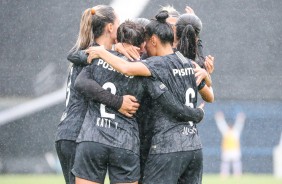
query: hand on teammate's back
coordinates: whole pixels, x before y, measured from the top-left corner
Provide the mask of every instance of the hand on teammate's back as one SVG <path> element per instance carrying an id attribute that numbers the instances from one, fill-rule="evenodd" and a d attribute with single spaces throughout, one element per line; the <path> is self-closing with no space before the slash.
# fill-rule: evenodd
<path id="1" fill-rule="evenodd" d="M 132 117 L 135 114 L 139 107 L 140 106 L 135 97 L 130 95 L 124 95 L 123 98 L 123 102 L 121 107 L 118 111 L 124 115 L 128 117 Z"/>
<path id="2" fill-rule="evenodd" d="M 94 46 L 90 47 L 84 51 L 88 54 L 87 63 L 91 64 L 93 59 L 100 58 L 99 54 L 98 54 L 100 50 L 105 50 L 104 46 L 103 45 L 99 46 Z"/>
<path id="3" fill-rule="evenodd" d="M 203 112 L 204 114 L 204 107 L 205 103 L 203 102 L 196 108 L 200 108 Z"/>

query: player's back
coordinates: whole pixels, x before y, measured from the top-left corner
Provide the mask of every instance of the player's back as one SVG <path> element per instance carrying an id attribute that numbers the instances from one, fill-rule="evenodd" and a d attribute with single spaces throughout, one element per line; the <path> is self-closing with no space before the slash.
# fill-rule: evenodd
<path id="1" fill-rule="evenodd" d="M 66 107 L 62 116 L 60 122 L 58 126 L 56 140 L 76 140 L 83 122 L 87 109 L 88 103 L 84 96 L 74 88 L 74 84 L 77 77 L 83 68 L 83 66 L 73 65 L 72 65 L 70 69 L 67 82 L 66 97 Z"/>
<path id="2" fill-rule="evenodd" d="M 88 109 L 82 128 L 81 132 L 78 139 L 78 142 L 85 141 L 92 141 L 97 142 L 111 146 L 121 148 L 128 149 L 133 151 L 139 154 L 139 138 L 138 125 L 135 118 L 128 118 L 116 111 L 110 108 L 105 107 L 104 105 L 90 100 Z M 139 100 L 141 100 L 143 92 L 142 78 L 130 76 L 126 76 L 120 73 L 115 70 L 108 64 L 101 59 L 94 60 L 92 65 L 85 68 L 91 74 L 91 78 L 100 84 L 103 88 L 111 91 L 111 93 L 121 96 L 126 95 L 131 95 L 135 96 Z"/>
<path id="3" fill-rule="evenodd" d="M 197 87 L 194 74 L 192 62 L 186 58 L 178 52 L 166 56 L 158 57 L 152 57 L 146 60 L 145 64 L 151 72 L 153 77 L 162 82 L 180 101 L 188 106 L 192 107 L 196 107 L 197 99 Z M 152 109 L 153 114 L 150 122 L 154 124 L 153 131 L 152 146 L 151 153 L 163 153 L 179 151 L 186 151 L 190 149 L 198 149 L 202 146 L 199 138 L 197 135 L 197 131 L 196 127 L 193 123 L 183 122 L 178 122 L 167 115 L 167 114 L 159 105 L 155 100 L 152 103 L 153 108 Z"/>

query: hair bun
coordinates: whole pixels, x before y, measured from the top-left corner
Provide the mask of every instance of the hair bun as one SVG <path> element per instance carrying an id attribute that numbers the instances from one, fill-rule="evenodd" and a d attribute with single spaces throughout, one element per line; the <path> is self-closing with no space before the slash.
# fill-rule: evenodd
<path id="1" fill-rule="evenodd" d="M 161 11 L 154 17 L 156 18 L 158 22 L 165 23 L 167 18 L 169 17 L 168 11 L 164 10 L 162 11 Z"/>
<path id="2" fill-rule="evenodd" d="M 96 11 L 94 8 L 91 8 L 91 14 L 94 15 L 95 15 Z"/>

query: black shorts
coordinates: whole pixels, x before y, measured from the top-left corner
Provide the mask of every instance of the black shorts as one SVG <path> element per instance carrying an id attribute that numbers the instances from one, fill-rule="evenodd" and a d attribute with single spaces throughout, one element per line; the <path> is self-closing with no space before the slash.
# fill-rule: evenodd
<path id="1" fill-rule="evenodd" d="M 163 184 L 167 183 L 176 184 L 201 184 L 202 182 L 203 158 L 202 154 L 202 150 L 187 151 L 163 154 L 150 154 L 146 163 L 144 173 L 143 184 Z"/>
<path id="2" fill-rule="evenodd" d="M 105 176 L 108 169 L 111 183 L 129 183 L 134 182 L 139 180 L 140 176 L 140 161 L 139 156 L 132 152 L 133 151 L 113 147 L 98 143 L 94 142 L 80 142 L 77 147 L 74 166 L 72 172 L 75 176 L 81 178 L 91 181 L 100 183 L 104 183 Z"/>
<path id="3" fill-rule="evenodd" d="M 56 149 L 58 157 L 59 158 L 62 169 L 66 184 L 75 184 L 75 177 L 71 172 L 74 162 L 76 150 L 76 145 L 77 145 L 75 141 L 63 140 L 61 140 L 56 142 Z"/>

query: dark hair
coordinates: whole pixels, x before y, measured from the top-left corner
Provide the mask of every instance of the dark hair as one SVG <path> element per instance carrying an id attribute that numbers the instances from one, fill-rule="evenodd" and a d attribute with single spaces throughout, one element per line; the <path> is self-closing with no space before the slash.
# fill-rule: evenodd
<path id="1" fill-rule="evenodd" d="M 117 41 L 119 42 L 126 43 L 139 47 L 145 40 L 145 30 L 142 26 L 135 23 L 131 21 L 127 20 L 118 27 L 117 34 Z"/>
<path id="2" fill-rule="evenodd" d="M 178 50 L 186 57 L 190 59 L 195 60 L 197 51 L 196 39 L 199 34 L 201 30 L 202 26 L 201 20 L 195 15 L 188 14 L 184 14 L 179 17 L 179 18 L 176 24 L 176 34 L 177 38 L 179 41 L 177 47 Z"/>
<path id="3" fill-rule="evenodd" d="M 90 12 L 93 14 L 92 17 L 92 30 L 94 37 L 94 39 L 99 37 L 103 34 L 106 24 L 110 23 L 114 23 L 114 22 L 116 18 L 114 11 L 115 10 L 111 7 L 106 5 L 99 5 L 92 8 L 94 11 Z"/>
<path id="4" fill-rule="evenodd" d="M 143 26 L 145 28 L 150 22 L 151 21 L 145 18 L 137 18 L 132 21 L 139 25 Z"/>
<path id="5" fill-rule="evenodd" d="M 168 17 L 169 16 L 167 11 L 161 11 L 155 16 L 156 20 L 152 20 L 146 27 L 146 35 L 147 37 L 151 37 L 154 34 L 158 36 L 162 43 L 166 43 L 169 42 L 172 46 L 174 39 L 174 34 L 171 26 L 167 23 L 166 24 L 166 20 Z"/>

